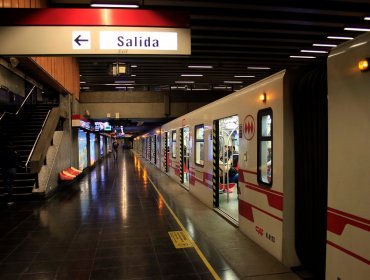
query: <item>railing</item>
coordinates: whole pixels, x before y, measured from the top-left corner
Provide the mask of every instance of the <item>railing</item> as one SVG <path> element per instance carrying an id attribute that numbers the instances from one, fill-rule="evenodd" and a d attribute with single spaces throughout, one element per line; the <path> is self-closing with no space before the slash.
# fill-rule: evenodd
<path id="1" fill-rule="evenodd" d="M 28 169 L 28 165 L 31 157 L 33 153 L 37 143 L 40 137 L 41 133 L 42 133 L 45 126 L 46 122 L 47 121 L 50 114 L 51 110 L 49 110 L 45 119 L 44 120 L 42 127 L 35 141 L 31 151 L 25 164 L 26 172 Z"/>
<path id="2" fill-rule="evenodd" d="M 0 120 L 1 123 L 2 119 L 6 116 L 4 115 L 10 114 L 8 115 L 13 115 L 17 116 L 20 112 L 27 101 L 32 94 L 34 90 L 37 87 L 34 85 L 27 95 L 25 99 L 24 99 L 22 103 L 16 112 L 17 113 L 8 112 L 6 111 L 1 115 Z"/>

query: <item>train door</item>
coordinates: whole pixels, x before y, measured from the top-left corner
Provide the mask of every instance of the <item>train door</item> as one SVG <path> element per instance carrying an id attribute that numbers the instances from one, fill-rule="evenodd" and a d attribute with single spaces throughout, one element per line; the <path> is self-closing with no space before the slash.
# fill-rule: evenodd
<path id="1" fill-rule="evenodd" d="M 168 132 L 164 132 L 162 140 L 163 146 L 162 150 L 163 150 L 162 158 L 163 166 L 163 171 L 168 174 L 170 161 L 169 144 L 169 134 Z"/>
<path id="2" fill-rule="evenodd" d="M 238 223 L 238 218 L 239 214 L 238 207 L 238 182 L 239 176 L 238 172 L 239 164 L 239 120 L 238 116 L 233 116 L 214 121 L 213 130 L 213 147 L 214 159 L 213 163 L 214 167 L 214 184 L 213 188 L 214 194 L 214 207 L 227 217 L 227 218 L 235 223 Z"/>
<path id="3" fill-rule="evenodd" d="M 156 135 L 154 135 L 150 137 L 151 139 L 151 161 L 155 166 L 156 164 L 156 144 L 157 140 L 156 139 Z"/>
<path id="4" fill-rule="evenodd" d="M 181 182 L 185 187 L 185 188 L 189 189 L 189 127 L 185 127 L 180 130 L 180 176 Z"/>

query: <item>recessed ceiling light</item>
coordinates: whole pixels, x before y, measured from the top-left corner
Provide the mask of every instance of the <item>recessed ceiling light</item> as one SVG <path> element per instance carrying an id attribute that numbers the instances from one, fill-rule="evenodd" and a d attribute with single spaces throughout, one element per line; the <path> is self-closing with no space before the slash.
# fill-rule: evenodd
<path id="1" fill-rule="evenodd" d="M 176 84 L 192 84 L 196 82 L 193 81 L 175 81 Z"/>
<path id="2" fill-rule="evenodd" d="M 258 70 L 268 70 L 272 68 L 268 67 L 247 67 L 247 69 Z"/>
<path id="3" fill-rule="evenodd" d="M 240 81 L 224 81 L 225 84 L 241 84 L 244 82 Z"/>
<path id="4" fill-rule="evenodd" d="M 354 38 L 352 37 L 338 36 L 327 36 L 328 39 L 332 39 L 345 40 L 351 40 Z"/>
<path id="5" fill-rule="evenodd" d="M 301 50 L 302 53 L 328 53 L 328 51 L 316 50 Z"/>
<path id="6" fill-rule="evenodd" d="M 337 47 L 337 45 L 335 44 L 324 44 L 314 43 L 313 46 L 320 47 Z"/>
<path id="7" fill-rule="evenodd" d="M 192 68 L 205 69 L 211 69 L 214 67 L 210 65 L 189 65 L 188 68 Z"/>
<path id="8" fill-rule="evenodd" d="M 182 77 L 203 77 L 203 74 L 181 74 Z"/>
<path id="9" fill-rule="evenodd" d="M 117 80 L 117 81 L 114 82 L 120 84 L 125 83 L 135 83 L 135 81 L 124 81 L 120 80 L 122 81 Z"/>
<path id="10" fill-rule="evenodd" d="M 139 8 L 139 6 L 137 5 L 121 4 L 92 4 L 89 6 L 93 7 L 104 8 Z"/>
<path id="11" fill-rule="evenodd" d="M 366 32 L 370 31 L 370 29 L 368 28 L 355 28 L 347 27 L 345 28 L 344 29 L 344 30 L 349 31 L 355 31 L 362 32 Z"/>
<path id="12" fill-rule="evenodd" d="M 252 75 L 234 75 L 235 78 L 253 78 L 256 76 Z"/>
<path id="13" fill-rule="evenodd" d="M 291 55 L 290 58 L 296 58 L 309 59 L 313 59 L 317 57 L 313 56 L 305 56 Z"/>

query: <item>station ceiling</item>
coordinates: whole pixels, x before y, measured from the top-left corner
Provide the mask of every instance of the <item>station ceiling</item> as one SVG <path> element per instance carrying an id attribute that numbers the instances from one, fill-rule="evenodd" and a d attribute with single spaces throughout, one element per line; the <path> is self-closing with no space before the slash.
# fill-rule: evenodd
<path id="1" fill-rule="evenodd" d="M 235 0 L 131 0 L 140 4 L 140 8 L 188 12 L 190 16 L 191 44 L 191 56 L 150 56 L 146 55 L 91 57 L 79 57 L 81 80 L 81 92 L 102 91 L 169 91 L 186 92 L 196 99 L 203 91 L 221 92 L 225 95 L 264 78 L 283 69 L 325 61 L 331 48 L 349 39 L 332 39 L 331 36 L 356 37 L 365 31 L 346 30 L 345 28 L 370 28 L 370 0 L 323 0 L 319 1 Z M 50 0 L 50 7 L 90 7 L 90 0 Z M 128 73 L 119 77 L 112 75 L 112 65 L 117 62 L 126 63 Z M 118 80 L 127 79 L 132 85 L 118 88 L 114 84 Z M 188 68 L 192 65 L 212 67 L 200 69 Z M 183 77 L 184 74 L 202 75 L 193 77 Z M 113 3 L 131 2 L 119 0 Z"/>
<path id="2" fill-rule="evenodd" d="M 332 36 L 356 37 L 364 31 L 348 31 L 344 28 L 370 28 L 370 13 L 370 0 L 275 1 L 255 0 L 230 0 L 226 1 L 216 0 L 188 0 L 184 1 L 168 0 L 130 0 L 140 4 L 140 8 L 180 11 L 187 11 L 190 15 L 191 43 L 191 56 L 152 56 L 84 57 L 79 58 L 81 78 L 81 91 L 140 90 L 158 91 L 163 90 L 184 90 L 191 91 L 215 90 L 229 92 L 248 85 L 286 68 L 325 60 L 331 47 L 313 45 L 318 44 L 337 45 L 346 40 L 327 38 Z M 51 5 L 55 7 L 90 7 L 90 0 L 51 0 Z M 112 75 L 112 65 L 118 62 L 126 63 L 128 73 L 119 77 Z M 123 78 L 132 82 L 132 86 L 118 88 L 114 86 L 115 80 Z M 190 69 L 190 65 L 213 66 L 207 69 Z M 203 75 L 198 77 L 183 77 L 184 74 L 194 74 Z M 113 3 L 131 2 L 120 0 Z M 299 56 L 309 56 L 315 58 L 303 58 Z M 113 1 L 95 1 L 97 3 Z M 189 81 L 194 83 L 178 83 Z"/>

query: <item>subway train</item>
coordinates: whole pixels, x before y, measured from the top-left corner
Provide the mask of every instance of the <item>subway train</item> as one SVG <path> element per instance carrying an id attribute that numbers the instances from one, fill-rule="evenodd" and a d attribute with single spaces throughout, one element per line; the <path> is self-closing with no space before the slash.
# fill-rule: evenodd
<path id="1" fill-rule="evenodd" d="M 370 71 L 366 71 L 366 58 L 370 58 L 370 32 L 333 48 L 328 57 L 327 62 L 301 68 L 284 70 L 174 120 L 134 140 L 134 150 L 171 177 L 198 199 L 237 226 L 239 230 L 287 266 L 300 273 L 310 275 L 312 279 L 370 279 L 370 175 Z"/>

